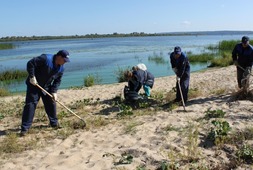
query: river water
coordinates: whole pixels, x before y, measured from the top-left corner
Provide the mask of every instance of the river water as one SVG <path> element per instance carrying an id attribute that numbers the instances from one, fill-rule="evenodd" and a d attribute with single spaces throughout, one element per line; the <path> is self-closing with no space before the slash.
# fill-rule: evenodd
<path id="1" fill-rule="evenodd" d="M 149 71 L 154 74 L 155 77 L 160 77 L 172 75 L 174 74 L 169 63 L 169 55 L 167 54 L 173 51 L 174 46 L 180 46 L 184 52 L 191 52 L 194 54 L 202 53 L 207 51 L 206 47 L 209 45 L 215 45 L 224 40 L 240 40 L 243 35 L 206 35 L 202 36 L 166 36 L 144 37 L 131 37 L 109 38 L 85 39 L 44 40 L 32 41 L 23 41 L 11 42 L 17 47 L 14 49 L 0 50 L 0 71 L 11 69 L 26 69 L 26 64 L 28 60 L 41 54 L 55 54 L 58 50 L 65 49 L 69 51 L 71 63 L 65 64 L 65 70 L 60 88 L 66 88 L 78 86 L 82 86 L 84 83 L 84 78 L 89 75 L 92 75 L 100 80 L 100 84 L 117 83 L 116 73 L 121 69 L 131 68 L 133 66 L 141 62 L 146 64 Z M 6 86 L 10 91 L 15 92 L 26 91 L 26 86 L 24 81 Z M 208 63 L 200 64 L 191 64 L 191 72 L 203 69 L 207 67 Z M 153 57 L 157 55 L 163 58 L 165 62 L 161 63 L 157 63 L 148 59 L 149 57 Z"/>

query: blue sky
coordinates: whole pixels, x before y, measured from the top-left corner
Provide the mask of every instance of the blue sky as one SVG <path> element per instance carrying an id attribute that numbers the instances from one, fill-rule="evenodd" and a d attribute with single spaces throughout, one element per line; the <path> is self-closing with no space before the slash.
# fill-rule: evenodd
<path id="1" fill-rule="evenodd" d="M 236 0 L 5 0 L 1 1 L 0 10 L 1 18 L 0 37 L 11 36 L 25 36 L 64 35 L 82 35 L 95 33 L 100 34 L 124 33 L 141 32 L 149 33 L 170 32 L 199 31 L 234 30 L 253 30 L 252 10 L 253 4 L 253 0 L 246 0 L 242 1 Z"/>

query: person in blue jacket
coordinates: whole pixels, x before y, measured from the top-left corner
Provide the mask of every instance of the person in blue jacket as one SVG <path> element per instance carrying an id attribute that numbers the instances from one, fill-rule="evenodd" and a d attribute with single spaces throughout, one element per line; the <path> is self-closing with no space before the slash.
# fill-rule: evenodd
<path id="1" fill-rule="evenodd" d="M 188 95 L 190 76 L 190 64 L 188 59 L 185 53 L 182 52 L 180 47 L 178 46 L 177 45 L 174 49 L 174 53 L 173 51 L 170 55 L 170 60 L 173 71 L 175 72 L 177 81 L 176 86 L 176 98 L 174 101 L 174 102 L 178 102 L 182 101 L 182 100 L 179 88 L 178 82 L 180 82 L 181 90 L 182 90 L 183 98 L 184 102 L 186 103 L 188 99 Z"/>
<path id="2" fill-rule="evenodd" d="M 128 81 L 128 86 L 130 90 L 130 91 L 134 91 L 138 93 L 142 86 L 143 86 L 145 93 L 146 96 L 150 97 L 150 88 L 152 88 L 154 84 L 154 77 L 149 71 L 140 69 L 136 67 L 134 67 L 132 71 L 127 71 L 125 74 L 125 79 L 129 80 Z"/>
<path id="3" fill-rule="evenodd" d="M 249 43 L 249 37 L 247 36 L 243 36 L 241 40 L 241 43 L 236 44 L 232 52 L 232 58 L 235 66 L 236 64 L 237 68 L 237 77 L 238 87 L 241 88 L 246 86 L 247 84 L 247 76 L 249 79 L 249 76 L 248 76 L 251 71 L 252 66 L 253 62 L 253 48 Z"/>
<path id="4" fill-rule="evenodd" d="M 63 65 L 67 62 L 69 62 L 69 52 L 65 50 L 60 50 L 55 55 L 49 54 L 43 54 L 37 57 L 35 57 L 27 62 L 27 68 L 28 76 L 26 80 L 27 89 L 26 96 L 25 104 L 22 115 L 21 132 L 20 136 L 24 136 L 28 131 L 32 124 L 36 107 L 38 102 L 41 97 L 44 104 L 45 110 L 49 119 L 51 127 L 59 127 L 56 111 L 57 89 L 60 85 L 64 70 Z M 53 99 L 49 96 L 43 93 L 37 86 L 37 84 L 53 95 Z"/>

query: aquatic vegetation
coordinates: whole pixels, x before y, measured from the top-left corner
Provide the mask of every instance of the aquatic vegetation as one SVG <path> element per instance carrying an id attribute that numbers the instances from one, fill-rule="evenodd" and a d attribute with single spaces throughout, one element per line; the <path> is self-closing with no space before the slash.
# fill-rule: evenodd
<path id="1" fill-rule="evenodd" d="M 211 67 L 225 67 L 233 64 L 233 61 L 230 53 L 228 52 L 222 52 L 221 57 L 217 57 L 212 60 L 210 65 L 208 66 Z"/>
<path id="2" fill-rule="evenodd" d="M 153 55 L 148 57 L 148 61 L 151 61 L 156 63 L 157 64 L 166 64 L 166 62 L 164 58 L 163 54 L 161 51 L 159 55 L 158 54 L 154 52 Z"/>
<path id="3" fill-rule="evenodd" d="M 0 50 L 8 49 L 12 49 L 16 47 L 11 43 L 2 43 L 4 44 L 0 43 Z"/>
<path id="4" fill-rule="evenodd" d="M 95 85 L 96 84 L 100 84 L 102 80 L 97 73 L 95 76 L 93 74 L 89 74 L 88 76 L 84 78 L 84 85 L 85 87 L 89 87 Z"/>
<path id="5" fill-rule="evenodd" d="M 189 54 L 188 57 L 189 61 L 192 62 L 201 62 L 199 63 L 209 62 L 214 59 L 214 54 L 210 53 L 203 53 L 201 54 Z"/>
<path id="6" fill-rule="evenodd" d="M 28 74 L 25 70 L 17 70 L 11 69 L 13 70 L 8 70 L 1 72 L 0 73 L 0 81 L 7 81 L 16 80 L 20 80 L 26 78 Z"/>

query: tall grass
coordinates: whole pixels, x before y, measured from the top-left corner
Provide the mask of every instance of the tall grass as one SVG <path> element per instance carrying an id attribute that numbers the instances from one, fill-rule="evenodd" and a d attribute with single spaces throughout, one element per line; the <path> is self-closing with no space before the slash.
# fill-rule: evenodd
<path id="1" fill-rule="evenodd" d="M 11 43 L 0 43 L 0 50 L 8 49 L 12 49 L 16 47 Z"/>
<path id="2" fill-rule="evenodd" d="M 7 70 L 0 73 L 0 81 L 7 81 L 16 80 L 20 80 L 26 77 L 27 77 L 28 73 L 24 70 Z"/>
<path id="3" fill-rule="evenodd" d="M 222 40 L 224 41 L 220 41 L 218 45 L 211 45 L 205 48 L 215 52 L 211 53 L 204 53 L 195 55 L 193 54 L 188 54 L 189 61 L 193 63 L 201 63 L 210 62 L 210 65 L 207 67 L 225 67 L 233 64 L 232 58 L 231 54 L 236 44 L 240 42 L 241 41 L 235 40 Z M 253 43 L 253 40 L 252 42 L 249 43 Z"/>
<path id="4" fill-rule="evenodd" d="M 228 52 L 223 52 L 221 55 L 221 57 L 214 58 L 211 62 L 211 65 L 210 63 L 209 67 L 225 67 L 233 64 L 233 61 L 230 53 Z"/>
<path id="5" fill-rule="evenodd" d="M 214 54 L 210 53 L 203 53 L 201 54 L 194 54 L 196 55 L 192 54 L 188 54 L 188 57 L 189 61 L 195 63 L 193 62 L 198 62 L 202 63 L 209 62 L 212 60 L 213 60 L 214 56 Z"/>
<path id="6" fill-rule="evenodd" d="M 220 51 L 231 51 L 232 53 L 232 49 L 233 50 L 235 46 L 238 42 L 237 40 L 228 40 L 230 41 L 226 40 L 224 40 L 220 42 L 219 41 L 218 48 Z"/>

